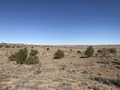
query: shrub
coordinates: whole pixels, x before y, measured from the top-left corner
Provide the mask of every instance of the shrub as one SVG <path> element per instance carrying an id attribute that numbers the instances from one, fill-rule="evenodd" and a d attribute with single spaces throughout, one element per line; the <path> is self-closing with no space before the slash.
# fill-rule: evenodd
<path id="1" fill-rule="evenodd" d="M 111 56 L 109 50 L 110 49 L 104 48 L 103 49 L 101 55 L 101 56 L 104 61 L 105 66 L 108 65 L 112 64 L 111 63 Z"/>
<path id="2" fill-rule="evenodd" d="M 8 57 L 10 61 L 15 61 L 20 64 L 26 63 L 25 62 L 25 61 L 27 58 L 27 52 L 28 52 L 26 48 L 22 49 L 19 50 L 19 51 L 14 54 L 12 54 L 12 55 Z"/>
<path id="3" fill-rule="evenodd" d="M 81 54 L 81 51 L 77 51 L 78 54 Z"/>
<path id="4" fill-rule="evenodd" d="M 30 54 L 28 55 L 32 56 L 34 56 L 39 52 L 37 50 L 31 50 Z"/>
<path id="5" fill-rule="evenodd" d="M 104 48 L 100 50 L 99 51 L 98 49 L 96 54 L 101 56 L 103 58 L 109 57 L 109 55 L 110 53 L 108 48 Z"/>
<path id="6" fill-rule="evenodd" d="M 47 51 L 51 49 L 47 48 L 46 48 Z"/>
<path id="7" fill-rule="evenodd" d="M 101 50 L 97 50 L 98 53 L 101 53 L 103 51 Z"/>
<path id="8" fill-rule="evenodd" d="M 31 50 L 31 51 L 28 58 L 27 59 L 25 63 L 28 64 L 34 64 L 39 63 L 39 60 L 37 56 L 35 55 L 39 52 L 36 50 Z"/>
<path id="9" fill-rule="evenodd" d="M 64 52 L 63 51 L 58 49 L 54 54 L 54 59 L 59 59 L 64 57 Z"/>
<path id="10" fill-rule="evenodd" d="M 28 55 L 28 51 L 25 47 L 24 49 L 20 49 L 19 51 L 14 54 L 12 54 L 12 55 L 8 57 L 10 61 L 16 61 L 16 63 L 22 64 L 26 63 L 24 64 L 34 64 L 39 63 L 39 60 L 37 56 L 35 55 L 39 52 L 36 50 L 31 50 L 31 53 L 30 51 L 29 57 L 27 57 Z"/>
<path id="11" fill-rule="evenodd" d="M 103 48 L 101 52 L 101 54 L 102 58 L 109 56 L 109 50 L 107 48 Z"/>
<path id="12" fill-rule="evenodd" d="M 94 53 L 94 50 L 92 46 L 89 46 L 86 51 L 85 53 L 88 57 L 92 57 Z"/>
<path id="13" fill-rule="evenodd" d="M 115 48 L 111 48 L 107 50 L 111 53 L 113 53 L 111 54 L 117 53 L 117 52 Z"/>
<path id="14" fill-rule="evenodd" d="M 15 54 L 16 62 L 20 64 L 26 63 L 25 62 L 27 58 L 27 55 L 28 51 L 25 47 L 24 49 L 20 49 L 18 52 L 18 53 Z"/>
<path id="15" fill-rule="evenodd" d="M 35 64 L 39 63 L 39 60 L 37 56 L 29 56 L 25 62 L 25 64 Z"/>

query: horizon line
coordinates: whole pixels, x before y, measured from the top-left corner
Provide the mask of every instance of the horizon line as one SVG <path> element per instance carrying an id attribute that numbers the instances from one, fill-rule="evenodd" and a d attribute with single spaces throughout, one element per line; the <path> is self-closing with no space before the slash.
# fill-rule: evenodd
<path id="1" fill-rule="evenodd" d="M 40 46 L 38 45 L 43 46 L 89 46 L 87 45 L 92 46 L 97 46 L 102 45 L 100 46 L 105 45 L 120 45 L 120 44 L 36 44 L 24 43 L 13 43 L 1 42 L 0 44 L 18 44 L 23 45 L 21 44 L 26 45 L 36 45 Z"/>

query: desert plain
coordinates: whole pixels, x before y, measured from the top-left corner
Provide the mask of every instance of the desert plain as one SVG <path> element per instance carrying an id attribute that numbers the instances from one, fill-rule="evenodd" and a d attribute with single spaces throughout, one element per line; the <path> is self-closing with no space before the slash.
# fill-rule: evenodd
<path id="1" fill-rule="evenodd" d="M 88 58 L 89 57 L 84 57 L 85 50 L 90 46 L 88 45 L 37 45 L 17 44 L 2 44 L 1 42 L 0 47 L 0 90 L 120 90 L 120 45 L 92 45 L 95 51 L 93 56 Z M 31 49 L 32 50 L 38 50 L 38 54 L 37 55 L 39 59 L 39 64 L 31 65 L 22 64 L 18 64 L 14 61 L 10 61 L 8 57 L 22 48 L 27 48 L 29 53 Z M 110 65 L 105 65 L 105 63 L 104 59 L 100 56 L 96 56 L 97 50 L 99 50 L 103 48 L 116 48 L 117 52 L 116 54 L 112 54 L 110 59 L 109 57 L 110 62 L 111 61 Z M 53 59 L 53 57 L 54 53 L 59 49 L 63 51 L 64 51 L 64 57 L 60 59 Z M 37 72 L 38 68 L 41 69 L 39 73 Z M 80 51 L 80 53 L 77 52 Z"/>

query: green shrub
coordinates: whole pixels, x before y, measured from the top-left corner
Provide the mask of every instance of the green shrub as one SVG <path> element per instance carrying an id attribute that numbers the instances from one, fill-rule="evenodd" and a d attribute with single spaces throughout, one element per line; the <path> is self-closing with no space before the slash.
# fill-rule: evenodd
<path id="1" fill-rule="evenodd" d="M 39 60 L 37 56 L 29 56 L 25 62 L 25 64 L 35 64 L 39 63 Z"/>
<path id="2" fill-rule="evenodd" d="M 28 53 L 27 55 L 28 51 L 25 47 L 24 49 L 20 49 L 18 52 L 18 53 L 15 54 L 16 62 L 20 64 L 26 63 L 25 62 L 27 58 Z"/>
<path id="3" fill-rule="evenodd" d="M 86 51 L 85 53 L 88 57 L 92 57 L 94 53 L 94 50 L 92 46 L 89 46 Z"/>
<path id="4" fill-rule="evenodd" d="M 39 63 L 39 60 L 37 56 L 35 55 L 39 52 L 36 50 L 31 50 L 30 55 L 29 53 L 29 57 L 27 57 L 28 55 L 28 51 L 25 47 L 24 49 L 20 49 L 19 51 L 14 54 L 13 54 L 8 57 L 10 61 L 16 61 L 16 63 L 22 64 L 26 63 L 24 64 L 34 64 Z"/>
<path id="5" fill-rule="evenodd" d="M 59 59 L 64 57 L 64 52 L 63 51 L 58 49 L 54 54 L 54 59 Z"/>
<path id="6" fill-rule="evenodd" d="M 30 54 L 28 55 L 32 56 L 34 56 L 39 52 L 37 50 L 31 50 Z"/>
<path id="7" fill-rule="evenodd" d="M 117 53 L 116 49 L 114 48 L 109 48 L 108 51 L 113 54 L 116 53 Z"/>
<path id="8" fill-rule="evenodd" d="M 31 51 L 28 58 L 27 59 L 25 63 L 28 64 L 34 64 L 39 63 L 39 60 L 37 56 L 35 55 L 39 52 L 36 50 L 31 50 Z"/>
<path id="9" fill-rule="evenodd" d="M 15 61 L 20 64 L 26 63 L 25 62 L 27 58 L 27 54 L 28 52 L 26 48 L 22 49 L 19 50 L 19 51 L 14 54 L 13 54 L 8 57 L 10 61 Z"/>

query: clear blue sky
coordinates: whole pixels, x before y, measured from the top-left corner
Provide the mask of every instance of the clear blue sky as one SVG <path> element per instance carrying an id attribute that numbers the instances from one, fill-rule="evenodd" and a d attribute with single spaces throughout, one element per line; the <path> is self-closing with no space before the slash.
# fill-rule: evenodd
<path id="1" fill-rule="evenodd" d="M 93 44 L 120 44 L 120 0 L 0 0 L 0 42 L 12 43 L 16 43 L 37 44 L 48 44 L 52 45 L 59 44 L 59 45 L 64 44 L 74 45 Z"/>

